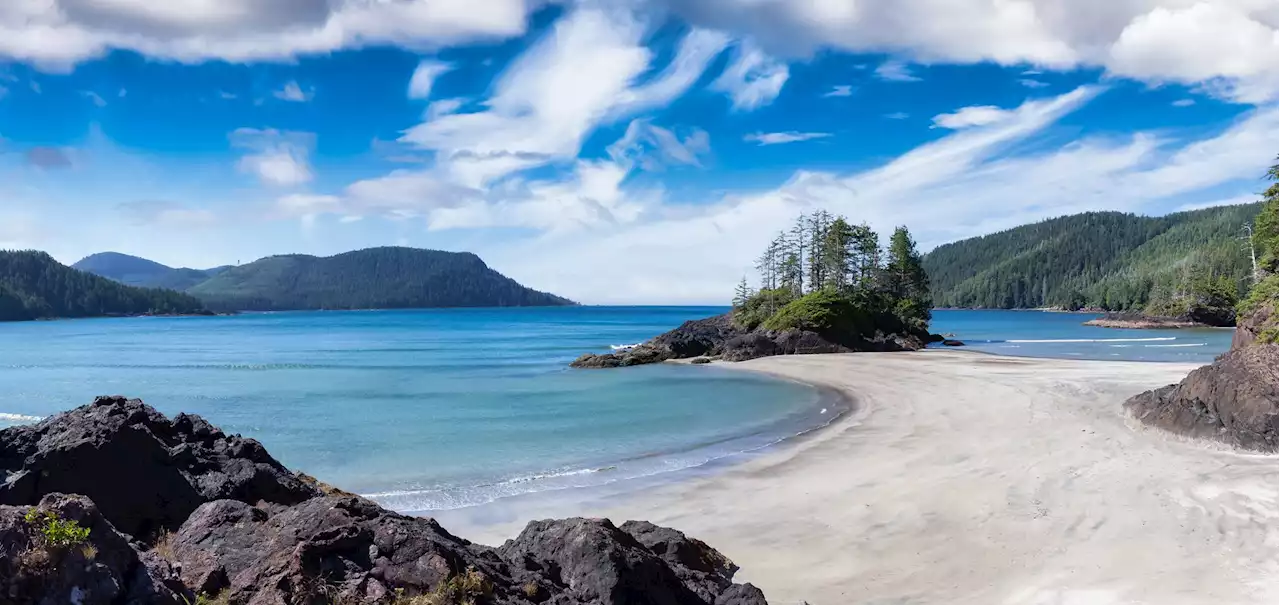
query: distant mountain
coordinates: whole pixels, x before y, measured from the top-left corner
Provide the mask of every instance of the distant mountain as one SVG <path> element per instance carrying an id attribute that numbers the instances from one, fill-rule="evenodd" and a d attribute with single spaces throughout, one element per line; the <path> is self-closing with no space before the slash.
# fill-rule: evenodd
<path id="1" fill-rule="evenodd" d="M 1055 306 L 1066 308 L 1096 307 L 1111 310 L 1136 310 L 1185 290 L 1192 280 L 1208 276 L 1230 282 L 1238 295 L 1248 288 L 1251 265 L 1248 248 L 1240 237 L 1242 228 L 1259 213 L 1260 204 L 1244 204 L 1150 217 L 1114 212 L 1094 212 L 1057 218 L 940 246 L 925 256 L 922 262 L 930 278 L 934 304 L 940 307 L 1031 308 Z"/>
<path id="2" fill-rule="evenodd" d="M 552 306 L 576 304 L 566 299 L 527 288 L 491 269 L 475 254 L 397 247 L 382 247 L 354 251 L 333 256 L 286 255 L 267 257 L 247 264 L 229 268 L 187 290 L 211 308 L 222 310 L 271 310 L 460 307 Z"/>
<path id="3" fill-rule="evenodd" d="M 0 251 L 0 321 L 37 319 L 152 314 L 182 314 L 203 312 L 203 305 L 194 297 L 170 290 L 132 287 L 60 264 L 46 253 L 35 251 Z"/>
<path id="4" fill-rule="evenodd" d="M 228 267 L 221 267 L 205 270 L 185 268 L 173 268 L 147 259 L 115 252 L 103 252 L 88 256 L 72 265 L 73 268 L 88 272 L 132 286 L 164 288 L 179 290 L 185 290 L 212 277 Z"/>

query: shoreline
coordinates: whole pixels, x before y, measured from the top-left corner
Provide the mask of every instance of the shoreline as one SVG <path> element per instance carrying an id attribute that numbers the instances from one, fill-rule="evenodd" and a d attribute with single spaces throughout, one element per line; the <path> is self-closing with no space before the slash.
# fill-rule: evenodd
<path id="1" fill-rule="evenodd" d="M 623 519 L 648 518 L 714 544 L 743 568 L 740 579 L 760 586 L 771 601 L 823 604 L 889 601 L 972 604 L 1061 602 L 1178 604 L 1271 602 L 1276 600 L 1276 456 L 1232 453 L 1130 423 L 1119 404 L 1125 396 L 1181 379 L 1195 364 L 1011 357 L 976 351 L 931 350 L 922 352 L 770 357 L 724 366 L 827 387 L 852 398 L 853 410 L 825 427 L 744 460 L 687 479 L 587 500 L 571 498 L 511 507 L 498 516 L 436 515 L 480 543 L 502 543 L 523 520 L 569 514 Z"/>

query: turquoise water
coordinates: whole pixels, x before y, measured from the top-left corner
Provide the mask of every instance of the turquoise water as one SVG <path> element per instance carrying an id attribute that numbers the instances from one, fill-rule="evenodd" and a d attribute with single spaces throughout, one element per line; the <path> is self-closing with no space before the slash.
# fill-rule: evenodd
<path id="1" fill-rule="evenodd" d="M 811 387 L 715 367 L 664 364 L 610 371 L 569 370 L 566 365 L 579 354 L 642 341 L 686 321 L 725 311 L 715 307 L 579 307 L 573 308 L 304 312 L 213 317 L 100 319 L 0 324 L 0 426 L 31 420 L 86 403 L 99 393 L 140 397 L 169 415 L 182 411 L 202 414 L 226 430 L 260 439 L 283 463 L 401 510 L 434 511 L 477 505 L 511 496 L 660 476 L 763 447 L 830 421 L 838 412 Z M 1081 327 L 1088 316 L 1031 312 L 938 311 L 933 329 L 954 333 L 975 349 L 1002 354 L 1206 362 L 1229 345 L 1230 331 L 1132 331 Z"/>
<path id="2" fill-rule="evenodd" d="M 688 320 L 724 311 L 716 308 L 613 308 L 585 307 L 248 314 L 230 317 L 128 318 L 0 324 L 0 421 L 24 421 L 86 403 L 99 393 L 140 397 L 165 413 L 198 412 L 225 429 L 259 439 L 283 463 L 402 510 L 438 510 L 483 503 L 500 497 L 557 488 L 592 485 L 687 468 L 738 452 L 755 449 L 818 425 L 836 412 L 823 412 L 814 388 L 719 368 L 664 364 L 617 371 L 569 370 L 566 364 L 582 352 L 639 342 Z"/>
<path id="3" fill-rule="evenodd" d="M 1042 357 L 1173 362 L 1208 363 L 1229 348 L 1233 333 L 1231 329 L 1214 328 L 1158 330 L 1105 328 L 1081 325 L 1086 321 L 1100 316 L 1091 314 L 988 310 L 938 310 L 933 313 L 932 331 L 953 334 L 971 349 L 1005 355 Z"/>

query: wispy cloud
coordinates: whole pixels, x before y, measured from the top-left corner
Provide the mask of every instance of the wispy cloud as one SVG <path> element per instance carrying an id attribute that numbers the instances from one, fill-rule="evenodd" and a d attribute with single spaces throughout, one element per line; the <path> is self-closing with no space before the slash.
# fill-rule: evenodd
<path id="1" fill-rule="evenodd" d="M 836 85 L 829 91 L 823 94 L 823 97 L 848 97 L 853 95 L 853 86 L 849 85 Z"/>
<path id="2" fill-rule="evenodd" d="M 759 133 L 749 134 L 744 136 L 744 140 L 750 142 L 755 142 L 761 146 L 791 143 L 823 138 L 831 137 L 832 133 L 818 132 L 806 132 L 789 131 L 785 132 Z"/>
<path id="3" fill-rule="evenodd" d="M 1185 98 L 1183 99 L 1179 99 L 1172 102 L 1171 105 L 1175 107 L 1187 107 L 1195 105 L 1195 99 Z"/>
<path id="4" fill-rule="evenodd" d="M 91 91 L 81 91 L 81 95 L 87 98 L 96 106 L 100 108 L 107 106 L 107 101 L 95 92 Z"/>
<path id="5" fill-rule="evenodd" d="M 921 81 L 921 78 L 913 74 L 910 68 L 906 63 L 896 60 L 888 60 L 879 65 L 875 70 L 875 75 L 881 80 L 897 82 L 914 82 Z"/>
<path id="6" fill-rule="evenodd" d="M 408 98 L 413 99 L 429 99 L 435 80 L 452 69 L 451 64 L 433 60 L 423 60 L 416 67 L 411 77 L 408 88 Z"/>
<path id="7" fill-rule="evenodd" d="M 269 129 L 240 128 L 230 134 L 231 145 L 248 151 L 238 162 L 237 166 L 242 171 L 255 175 L 263 184 L 278 187 L 291 187 L 311 181 L 313 176 L 309 160 L 309 154 L 314 136 L 307 133 L 285 132 Z"/>
<path id="8" fill-rule="evenodd" d="M 984 126 L 992 124 L 1008 119 L 1013 116 L 1013 112 L 994 106 L 971 106 L 962 108 L 952 113 L 940 114 L 933 118 L 934 127 L 938 127 L 950 129 L 961 129 L 976 126 Z"/>
<path id="9" fill-rule="evenodd" d="M 755 46 L 746 44 L 739 46 L 735 59 L 713 83 L 711 88 L 724 92 L 730 96 L 733 109 L 749 111 L 770 103 L 778 96 L 789 77 L 789 70 L 786 64 L 771 57 Z"/>
<path id="10" fill-rule="evenodd" d="M 273 92 L 273 96 L 278 99 L 290 102 L 309 102 L 314 96 L 314 89 L 309 89 L 304 91 L 296 81 L 291 80 L 285 84 L 282 89 Z"/>
<path id="11" fill-rule="evenodd" d="M 903 120 L 908 118 L 911 116 L 908 113 L 899 111 L 886 114 L 885 113 L 883 117 L 894 120 Z"/>
<path id="12" fill-rule="evenodd" d="M 1036 89 L 1047 87 L 1050 84 L 1039 80 L 1028 78 L 1018 79 L 1018 83 L 1027 88 Z"/>

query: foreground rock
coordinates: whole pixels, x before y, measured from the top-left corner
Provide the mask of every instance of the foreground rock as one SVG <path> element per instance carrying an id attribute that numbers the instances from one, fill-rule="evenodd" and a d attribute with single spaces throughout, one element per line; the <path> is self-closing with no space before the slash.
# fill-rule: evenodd
<path id="1" fill-rule="evenodd" d="M 1187 436 L 1212 439 L 1240 448 L 1273 452 L 1277 449 L 1277 365 L 1280 361 L 1275 346 L 1259 345 L 1234 349 L 1221 356 L 1212 364 L 1195 370 L 1180 383 L 1140 394 L 1126 401 L 1125 407 L 1144 423 Z"/>
<path id="2" fill-rule="evenodd" d="M 6 506 L 0 506 L 0 603 L 178 604 L 216 595 L 234 605 L 329 604 L 385 604 L 422 594 L 425 603 L 576 604 L 668 603 L 675 605 L 765 605 L 764 596 L 754 587 L 731 582 L 737 567 L 719 552 L 677 531 L 638 521 L 616 526 L 605 518 L 532 521 L 519 537 L 498 548 L 478 545 L 450 534 L 431 519 L 403 516 L 368 500 L 287 471 L 254 440 L 224 434 L 198 417 L 182 415 L 171 421 L 136 399 L 100 398 L 91 404 L 31 426 L 0 430 L 0 465 L 8 478 L 0 487 Z M 27 513 L 36 505 L 59 521 L 89 528 L 87 540 L 71 547 L 51 546 Z M 51 494 L 52 488 L 81 495 Z"/>
<path id="3" fill-rule="evenodd" d="M 105 519 L 89 499 L 78 495 L 52 494 L 43 498 L 37 506 L 0 506 L 0 603 L 21 603 L 101 605 L 115 604 L 138 605 L 150 604 L 181 605 L 195 598 L 177 579 L 169 563 L 151 553 L 140 553 L 130 544 L 129 537 L 120 533 Z M 78 526 L 89 530 L 86 540 L 76 543 L 58 543 L 47 540 L 42 531 L 49 519 L 48 514 L 60 521 L 74 521 Z"/>
<path id="4" fill-rule="evenodd" d="M 94 403 L 32 425 L 6 429 L 0 442 L 0 471 L 8 478 L 0 487 L 0 504 L 33 504 L 49 493 L 73 493 L 86 495 L 118 530 L 141 539 L 149 539 L 161 532 L 175 530 L 200 504 L 218 499 L 294 504 L 320 494 L 315 488 L 304 483 L 269 455 L 256 440 L 226 435 L 198 416 L 181 414 L 171 420 L 140 401 L 116 397 L 99 397 Z"/>
<path id="5" fill-rule="evenodd" d="M 733 361 L 741 361 L 774 355 L 916 350 L 924 348 L 928 333 L 919 334 L 877 331 L 868 335 L 838 339 L 805 330 L 748 330 L 735 324 L 730 313 L 699 320 L 687 321 L 675 329 L 628 349 L 608 354 L 583 354 L 569 365 L 576 368 L 613 368 L 656 363 L 669 360 L 705 357 Z"/>
<path id="6" fill-rule="evenodd" d="M 1133 312 L 1122 312 L 1118 313 L 1108 313 L 1101 317 L 1086 321 L 1082 325 L 1109 328 L 1132 329 L 1172 329 L 1218 327 L 1228 327 L 1234 324 L 1234 315 L 1228 323 L 1208 323 L 1187 317 L 1170 317 L 1154 316 Z"/>

